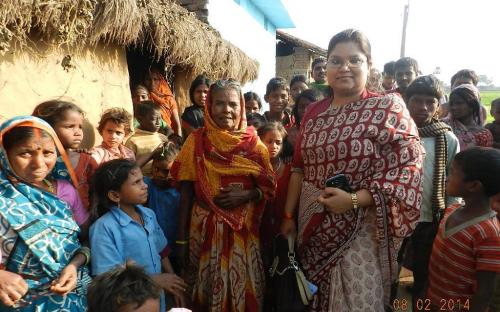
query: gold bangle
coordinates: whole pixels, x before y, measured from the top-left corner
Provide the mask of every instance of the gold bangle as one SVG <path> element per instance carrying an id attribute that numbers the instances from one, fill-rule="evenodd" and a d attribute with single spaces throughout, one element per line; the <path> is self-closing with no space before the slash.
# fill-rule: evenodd
<path id="1" fill-rule="evenodd" d="M 188 244 L 188 241 L 186 240 L 176 240 L 175 243 L 179 245 L 184 245 Z"/>
<path id="2" fill-rule="evenodd" d="M 84 266 L 88 265 L 90 263 L 91 257 L 91 251 L 89 247 L 82 246 L 84 247 L 80 247 L 77 251 L 77 253 L 81 254 L 85 257 L 85 261 L 83 265 Z"/>
<path id="3" fill-rule="evenodd" d="M 355 210 L 359 208 L 358 198 L 356 192 L 352 192 L 354 193 L 351 193 L 351 199 L 354 211 Z"/>

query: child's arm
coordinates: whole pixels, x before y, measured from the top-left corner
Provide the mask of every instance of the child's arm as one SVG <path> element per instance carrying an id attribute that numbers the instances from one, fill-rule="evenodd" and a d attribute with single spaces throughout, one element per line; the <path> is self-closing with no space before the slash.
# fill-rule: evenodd
<path id="1" fill-rule="evenodd" d="M 177 109 L 174 109 L 172 113 L 172 128 L 177 135 L 182 136 L 182 128 L 181 123 Z"/>
<path id="2" fill-rule="evenodd" d="M 187 285 L 181 278 L 173 273 L 164 273 L 160 274 L 151 276 L 152 279 L 156 284 L 167 292 L 173 295 L 177 306 L 184 307 L 185 305 L 185 299 L 184 295 Z"/>
<path id="3" fill-rule="evenodd" d="M 189 228 L 191 213 L 194 202 L 195 193 L 194 192 L 194 183 L 191 181 L 179 181 L 180 192 L 180 196 L 179 215 L 178 224 L 177 239 L 175 249 L 176 255 L 179 260 L 179 264 L 181 272 L 185 269 L 187 257 L 188 248 L 189 232 Z"/>
<path id="4" fill-rule="evenodd" d="M 470 307 L 472 312 L 485 312 L 489 304 L 494 292 L 495 288 L 496 272 L 486 271 L 479 271 L 476 273 L 477 283 L 477 288 L 475 293 L 472 298 Z"/>
<path id="5" fill-rule="evenodd" d="M 174 273 L 174 271 L 170 261 L 168 257 L 168 255 L 161 260 L 163 271 L 167 273 Z"/>
<path id="6" fill-rule="evenodd" d="M 137 156 L 136 154 L 136 164 L 141 168 L 151 160 L 156 153 L 161 153 L 164 143 L 162 143 L 158 145 L 152 152 Z"/>

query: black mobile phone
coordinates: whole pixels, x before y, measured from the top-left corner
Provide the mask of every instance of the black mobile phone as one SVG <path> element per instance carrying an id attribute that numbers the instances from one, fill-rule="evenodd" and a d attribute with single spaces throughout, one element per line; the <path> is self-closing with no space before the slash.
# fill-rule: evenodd
<path id="1" fill-rule="evenodd" d="M 338 174 L 336 175 L 331 177 L 326 180 L 325 183 L 326 187 L 332 187 L 341 189 L 347 192 L 352 192 L 352 190 L 350 186 L 346 176 L 343 174 Z"/>

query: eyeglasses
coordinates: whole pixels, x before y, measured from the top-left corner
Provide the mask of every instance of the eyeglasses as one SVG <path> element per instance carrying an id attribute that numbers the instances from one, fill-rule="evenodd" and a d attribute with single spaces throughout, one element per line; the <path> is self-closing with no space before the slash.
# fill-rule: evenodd
<path id="1" fill-rule="evenodd" d="M 346 66 L 350 68 L 360 68 L 366 61 L 362 59 L 357 57 L 354 57 L 344 61 L 340 59 L 334 58 L 328 60 L 328 64 L 332 67 L 337 69 Z"/>

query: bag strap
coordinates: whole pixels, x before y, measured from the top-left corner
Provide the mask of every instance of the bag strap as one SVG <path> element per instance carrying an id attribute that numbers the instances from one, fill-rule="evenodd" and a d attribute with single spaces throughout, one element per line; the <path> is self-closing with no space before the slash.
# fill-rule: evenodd
<path id="1" fill-rule="evenodd" d="M 289 234 L 287 237 L 288 245 L 289 254 L 293 254 L 295 253 L 294 250 L 294 241 L 293 237 Z"/>
<path id="2" fill-rule="evenodd" d="M 290 264 L 294 267 L 297 284 L 301 299 L 304 305 L 308 305 L 311 299 L 312 301 L 313 295 L 309 287 L 308 282 L 298 264 L 295 259 L 294 239 L 289 234 L 287 238 L 288 244 L 288 248 L 289 250 L 288 255 L 290 262 Z"/>

